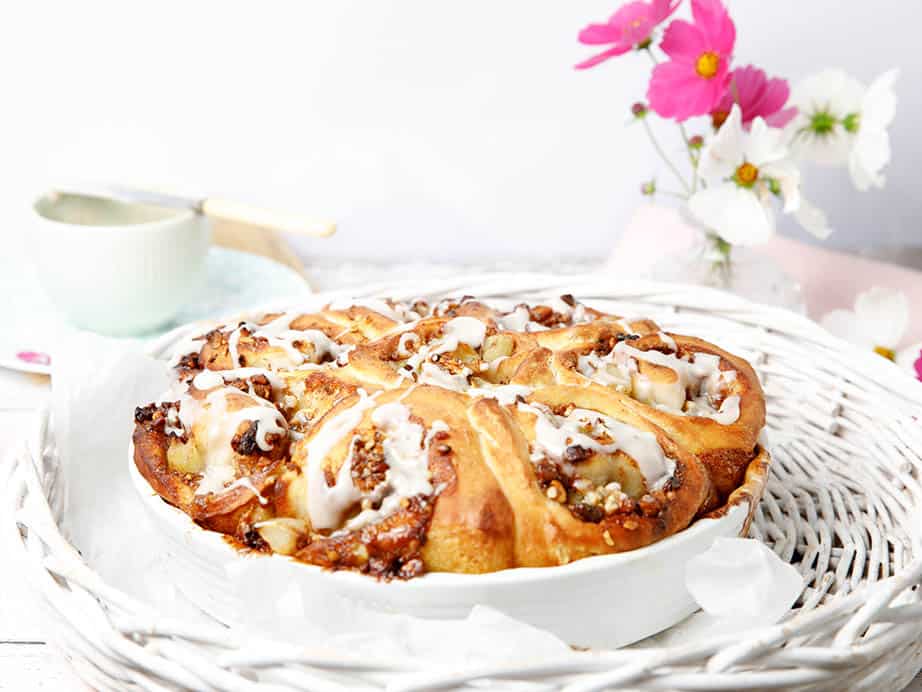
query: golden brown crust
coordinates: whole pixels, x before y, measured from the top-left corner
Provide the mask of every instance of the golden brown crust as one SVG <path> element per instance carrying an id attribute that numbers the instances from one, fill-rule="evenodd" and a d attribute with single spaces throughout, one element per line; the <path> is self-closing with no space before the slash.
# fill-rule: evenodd
<path id="1" fill-rule="evenodd" d="M 761 386 L 749 363 L 697 338 L 662 333 L 652 320 L 626 320 L 581 306 L 569 295 L 547 305 L 521 305 L 503 312 L 468 297 L 437 304 L 382 302 L 322 310 L 314 314 L 271 314 L 204 334 L 197 352 L 180 355 L 175 368 L 187 391 L 176 401 L 137 409 L 133 461 L 154 490 L 205 528 L 222 532 L 245 549 L 280 552 L 331 569 L 351 569 L 383 578 L 409 578 L 427 571 L 481 573 L 519 566 L 546 566 L 645 546 L 684 529 L 699 516 L 714 516 L 729 504 L 759 498 L 768 456 L 756 446 L 766 413 Z M 706 369 L 708 379 L 687 384 L 687 412 L 641 397 L 636 385 L 675 387 L 682 369 L 693 365 L 698 354 L 719 365 Z M 625 429 L 657 449 L 669 473 L 655 482 L 648 468 L 619 439 Z M 561 452 L 550 450 L 542 435 L 573 429 Z M 586 359 L 619 369 L 614 381 L 585 366 Z M 739 402 L 739 416 L 724 421 L 723 405 L 730 397 Z M 641 355 L 656 350 L 668 361 Z"/>

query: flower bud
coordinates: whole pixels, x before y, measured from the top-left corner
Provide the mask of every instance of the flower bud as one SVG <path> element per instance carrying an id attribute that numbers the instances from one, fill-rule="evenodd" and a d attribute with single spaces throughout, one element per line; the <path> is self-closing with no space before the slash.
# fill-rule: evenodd
<path id="1" fill-rule="evenodd" d="M 687 144 L 690 149 L 694 150 L 698 150 L 702 148 L 704 144 L 704 138 L 700 135 L 694 135 L 688 140 Z"/>
<path id="2" fill-rule="evenodd" d="M 631 112 L 634 117 L 638 118 L 642 118 L 646 116 L 648 112 L 648 107 L 645 103 L 641 102 L 635 102 L 631 107 Z"/>
<path id="3" fill-rule="evenodd" d="M 842 118 L 842 124 L 844 129 L 851 134 L 854 134 L 858 132 L 860 125 L 860 113 L 851 113 Z"/>
<path id="4" fill-rule="evenodd" d="M 646 182 L 642 183 L 640 190 L 642 195 L 649 196 L 653 196 L 656 192 L 656 185 L 655 180 L 651 180 Z"/>

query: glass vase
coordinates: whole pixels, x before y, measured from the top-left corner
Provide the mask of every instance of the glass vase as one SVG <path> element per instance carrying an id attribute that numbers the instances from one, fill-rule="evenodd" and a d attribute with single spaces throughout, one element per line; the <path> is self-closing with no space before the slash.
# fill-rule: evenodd
<path id="1" fill-rule="evenodd" d="M 805 307 L 799 283 L 782 269 L 774 259 L 755 248 L 731 246 L 715 236 L 701 231 L 696 242 L 681 251 L 666 255 L 651 268 L 650 277 L 657 280 L 713 287 L 733 293 L 752 301 L 785 308 L 804 313 Z"/>

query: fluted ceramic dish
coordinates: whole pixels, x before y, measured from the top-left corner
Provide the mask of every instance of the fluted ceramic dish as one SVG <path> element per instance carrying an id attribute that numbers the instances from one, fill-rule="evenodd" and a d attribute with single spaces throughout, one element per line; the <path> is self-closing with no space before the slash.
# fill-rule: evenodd
<path id="1" fill-rule="evenodd" d="M 135 468 L 133 449 L 128 458 L 129 472 L 134 486 L 156 529 L 167 538 L 171 550 L 167 560 L 174 583 L 201 609 L 225 624 L 235 622 L 247 607 L 229 575 L 244 561 L 263 561 L 262 568 L 272 570 L 269 581 L 296 585 L 309 594 L 325 593 L 374 610 L 428 618 L 451 619 L 466 617 L 474 605 L 489 605 L 515 618 L 552 632 L 571 645 L 613 649 L 664 630 L 694 612 L 697 606 L 685 586 L 685 563 L 710 547 L 715 538 L 745 535 L 765 484 L 769 458 L 763 434 L 760 452 L 750 463 L 745 480 L 714 518 L 701 518 L 686 529 L 646 547 L 622 553 L 587 557 L 562 566 L 510 569 L 484 574 L 429 573 L 406 581 L 379 581 L 372 577 L 348 571 L 334 572 L 278 554 L 265 555 L 242 552 L 222 534 L 201 528 L 188 515 L 164 501 Z M 169 334 L 151 351 L 157 356 L 169 354 L 174 344 L 196 329 L 190 328 L 173 338 Z M 322 296 L 312 296 L 308 304 L 330 301 Z"/>

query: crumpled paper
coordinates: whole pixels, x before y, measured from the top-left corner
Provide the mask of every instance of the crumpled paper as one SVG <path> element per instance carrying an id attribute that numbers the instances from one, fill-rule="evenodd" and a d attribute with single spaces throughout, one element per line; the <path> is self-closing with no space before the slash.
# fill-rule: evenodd
<path id="1" fill-rule="evenodd" d="M 784 561 L 762 542 L 753 539 L 720 537 L 715 540 L 710 549 L 691 559 L 686 566 L 686 587 L 706 614 L 715 620 L 714 625 L 724 631 L 744 629 L 774 624 L 790 611 L 804 587 L 804 580 L 796 568 Z"/>
<path id="2" fill-rule="evenodd" d="M 139 599 L 167 616 L 208 619 L 171 584 L 162 556 L 167 553 L 166 543 L 145 513 L 128 476 L 128 455 L 135 406 L 155 401 L 170 386 L 167 364 L 144 354 L 138 346 L 81 333 L 56 351 L 52 395 L 53 423 L 63 469 L 67 500 L 61 527 L 92 568 L 111 585 Z M 555 636 L 486 607 L 476 607 L 465 620 L 429 620 L 373 611 L 350 602 L 335 593 L 308 593 L 296 587 L 277 563 L 271 567 L 268 560 L 242 560 L 227 571 L 233 590 L 246 604 L 233 627 L 241 633 L 298 644 L 342 648 L 343 652 L 418 658 L 454 666 L 470 663 L 537 661 L 577 654 Z"/>
<path id="3" fill-rule="evenodd" d="M 259 636 L 278 637 L 288 642 L 330 647 L 355 654 L 397 659 L 414 658 L 432 663 L 440 662 L 454 666 L 511 662 L 523 663 L 556 660 L 574 653 L 570 647 L 551 633 L 516 620 L 492 608 L 477 605 L 466 619 L 425 619 L 397 613 L 376 611 L 344 597 L 334 588 L 325 589 L 315 584 L 308 590 L 290 574 L 300 565 L 274 561 L 251 559 L 234 563 L 227 569 L 238 603 L 245 604 L 235 616 L 234 628 Z"/>
<path id="4" fill-rule="evenodd" d="M 161 555 L 168 554 L 166 543 L 143 509 L 128 476 L 128 452 L 135 406 L 153 401 L 169 388 L 167 364 L 144 354 L 139 346 L 79 333 L 57 351 L 53 375 L 53 423 L 61 458 L 68 500 L 61 527 L 89 565 L 113 586 L 141 600 L 164 615 L 203 621 L 210 619 L 174 587 Z M 492 609 L 478 605 L 465 620 L 432 620 L 369 610 L 334 593 L 306 592 L 282 570 L 264 560 L 242 560 L 227 570 L 232 589 L 246 606 L 237 615 L 234 630 L 260 639 L 271 638 L 297 645 L 321 645 L 349 653 L 364 653 L 439 662 L 456 669 L 470 664 L 535 662 L 580 655 L 552 634 L 518 621 Z M 692 577 L 689 587 L 713 614 L 698 613 L 666 633 L 633 645 L 647 648 L 688 642 L 714 634 L 713 623 L 726 619 L 716 615 L 710 592 Z M 754 588 L 768 588 L 776 572 L 768 571 L 754 583 L 736 570 L 733 578 L 718 580 L 722 602 L 736 603 Z M 737 562 L 737 549 L 724 542 L 715 554 L 706 553 L 692 562 L 705 581 L 719 575 L 722 565 Z M 766 623 L 765 618 L 742 623 L 747 626 Z M 785 604 L 786 611 L 797 594 Z"/>
<path id="5" fill-rule="evenodd" d="M 127 469 L 135 405 L 153 401 L 168 388 L 169 376 L 167 364 L 143 354 L 140 345 L 113 340 L 81 332 L 72 332 L 56 351 L 52 373 L 52 422 L 64 479 L 65 495 L 62 529 L 91 567 L 117 588 L 146 602 L 154 602 L 159 611 L 167 615 L 177 615 L 187 612 L 188 604 L 167 579 L 162 559 L 165 543 L 149 522 L 130 482 Z"/>

